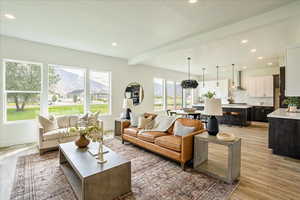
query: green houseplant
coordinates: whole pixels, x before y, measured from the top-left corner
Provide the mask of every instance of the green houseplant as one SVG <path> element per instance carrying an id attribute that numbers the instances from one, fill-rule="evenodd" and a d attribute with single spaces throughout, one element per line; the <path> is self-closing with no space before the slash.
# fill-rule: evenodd
<path id="1" fill-rule="evenodd" d="M 216 93 L 214 92 L 209 91 L 203 95 L 205 98 L 211 99 L 215 97 Z"/>
<path id="2" fill-rule="evenodd" d="M 287 97 L 283 102 L 283 103 L 288 105 L 288 110 L 286 111 L 290 112 L 294 112 L 297 111 L 297 107 L 300 106 L 300 101 L 298 97 Z"/>

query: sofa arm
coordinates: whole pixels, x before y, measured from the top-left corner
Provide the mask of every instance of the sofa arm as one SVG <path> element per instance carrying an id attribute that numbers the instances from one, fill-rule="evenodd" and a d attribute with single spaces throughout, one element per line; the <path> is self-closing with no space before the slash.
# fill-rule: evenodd
<path id="1" fill-rule="evenodd" d="M 187 161 L 191 160 L 193 156 L 194 142 L 194 136 L 202 133 L 206 131 L 205 129 L 201 129 L 203 130 L 196 131 L 189 134 L 185 136 L 182 136 L 181 147 L 181 161 L 185 163 Z"/>
<path id="2" fill-rule="evenodd" d="M 122 120 L 121 123 L 121 135 L 123 135 L 124 129 L 130 127 L 130 123 L 131 124 L 129 120 Z"/>
<path id="3" fill-rule="evenodd" d="M 43 139 L 44 129 L 39 123 L 38 125 L 38 143 L 39 147 L 41 147 L 43 142 Z"/>

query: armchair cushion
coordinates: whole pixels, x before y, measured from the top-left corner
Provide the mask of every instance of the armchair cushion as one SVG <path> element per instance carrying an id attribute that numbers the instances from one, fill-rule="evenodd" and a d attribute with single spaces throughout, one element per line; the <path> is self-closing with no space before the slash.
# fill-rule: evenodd
<path id="1" fill-rule="evenodd" d="M 156 138 L 155 140 L 155 144 L 165 148 L 173 150 L 179 152 L 181 152 L 182 138 L 180 136 L 168 135 L 169 136 L 164 136 Z"/>
<path id="2" fill-rule="evenodd" d="M 69 130 L 66 128 L 61 128 L 59 129 L 58 129 L 50 131 L 44 133 L 43 137 L 44 141 L 48 140 L 59 139 L 61 138 L 74 136 L 79 135 L 77 132 L 66 132 Z"/>
<path id="3" fill-rule="evenodd" d="M 70 126 L 70 123 L 69 116 L 61 116 L 57 117 L 57 123 L 59 128 L 65 128 Z"/>

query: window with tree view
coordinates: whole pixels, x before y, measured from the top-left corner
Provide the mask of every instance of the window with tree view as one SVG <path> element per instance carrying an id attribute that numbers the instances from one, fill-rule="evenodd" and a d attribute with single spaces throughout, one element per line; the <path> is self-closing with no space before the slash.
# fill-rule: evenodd
<path id="1" fill-rule="evenodd" d="M 154 110 L 156 111 L 160 111 L 164 109 L 164 80 L 162 79 L 154 78 Z"/>
<path id="2" fill-rule="evenodd" d="M 85 70 L 83 69 L 67 67 L 55 65 L 50 65 L 48 68 L 48 80 L 49 84 L 48 99 L 48 109 L 49 113 L 57 115 L 61 115 L 78 114 L 84 113 L 85 83 Z"/>
<path id="3" fill-rule="evenodd" d="M 175 82 L 171 81 L 167 81 L 167 86 L 166 84 L 167 88 L 167 109 L 173 110 L 175 105 Z"/>
<path id="4" fill-rule="evenodd" d="M 36 118 L 40 111 L 40 103 L 41 81 L 42 64 L 19 61 L 8 60 L 4 60 L 5 74 L 5 93 L 6 101 L 5 99 L 6 115 L 6 121 L 28 120 Z"/>
<path id="5" fill-rule="evenodd" d="M 90 76 L 89 80 L 90 84 L 90 111 L 93 112 L 97 112 L 99 111 L 101 115 L 109 114 L 110 112 L 110 73 L 108 72 L 104 72 L 90 71 Z"/>
<path id="6" fill-rule="evenodd" d="M 182 98 L 183 90 L 181 86 L 181 83 L 180 82 L 176 82 L 176 109 L 181 109 L 183 107 L 182 102 Z"/>

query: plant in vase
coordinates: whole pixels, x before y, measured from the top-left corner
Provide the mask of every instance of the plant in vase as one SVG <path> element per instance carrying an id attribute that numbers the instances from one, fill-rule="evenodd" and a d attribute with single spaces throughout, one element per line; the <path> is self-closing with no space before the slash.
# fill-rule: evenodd
<path id="1" fill-rule="evenodd" d="M 96 141 L 97 138 L 95 138 L 100 136 L 97 136 L 101 129 L 100 128 L 98 125 L 90 125 L 92 126 L 88 126 L 78 127 L 78 126 L 70 128 L 69 132 L 72 133 L 79 133 L 79 137 L 75 142 L 76 146 L 80 147 L 78 148 L 83 148 L 87 147 L 90 142 L 90 139 L 94 141 Z"/>
<path id="2" fill-rule="evenodd" d="M 297 107 L 300 106 L 300 101 L 298 97 L 287 97 L 283 102 L 283 103 L 288 105 L 288 107 L 287 111 L 290 112 L 295 112 L 297 111 Z"/>
<path id="3" fill-rule="evenodd" d="M 214 98 L 216 95 L 216 93 L 214 92 L 208 91 L 207 93 L 203 94 L 203 97 L 210 99 Z"/>

